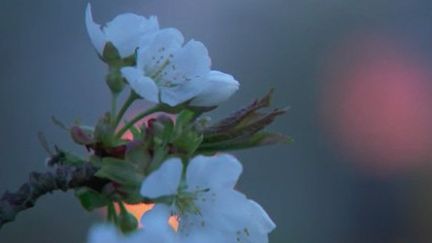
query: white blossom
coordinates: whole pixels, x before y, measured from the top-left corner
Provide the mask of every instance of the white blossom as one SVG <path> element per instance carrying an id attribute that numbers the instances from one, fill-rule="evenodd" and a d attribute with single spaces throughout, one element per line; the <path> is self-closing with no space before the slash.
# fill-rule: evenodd
<path id="1" fill-rule="evenodd" d="M 198 156 L 191 160 L 188 166 L 183 181 L 182 176 L 182 163 L 180 159 L 174 158 L 163 163 L 159 169 L 146 178 L 141 189 L 141 194 L 145 197 L 157 198 L 163 196 L 169 196 L 176 192 L 174 203 L 169 212 L 179 217 L 179 228 L 176 237 L 181 242 L 193 243 L 204 242 L 218 242 L 235 243 L 239 242 L 260 243 L 268 242 L 268 235 L 276 226 L 263 209 L 255 202 L 246 198 L 246 196 L 233 189 L 242 171 L 242 167 L 239 161 L 232 156 L 224 154 L 210 157 Z M 144 215 L 143 219 L 148 216 Z"/>
<path id="2" fill-rule="evenodd" d="M 93 21 L 91 6 L 89 3 L 86 10 L 86 27 L 92 43 L 99 54 L 102 55 L 105 46 L 107 42 L 111 42 L 117 49 L 122 58 L 127 57 L 133 54 L 143 40 L 147 39 L 154 35 L 159 29 L 158 19 L 154 16 L 147 18 L 131 13 L 122 14 L 117 16 L 113 20 L 102 27 Z"/>
<path id="3" fill-rule="evenodd" d="M 210 71 L 207 77 L 207 85 L 205 89 L 195 97 L 191 100 L 190 105 L 194 106 L 207 107 L 216 106 L 225 101 L 229 99 L 239 88 L 239 82 L 235 80 L 233 76 L 223 73 L 219 71 Z"/>
<path id="4" fill-rule="evenodd" d="M 153 39 L 148 40 L 138 49 L 137 64 L 135 67 L 128 67 L 122 68 L 122 73 L 129 83 L 132 89 L 143 98 L 154 103 L 163 103 L 174 106 L 191 99 L 197 95 L 204 89 L 207 82 L 207 76 L 210 71 L 210 60 L 206 47 L 200 42 L 192 40 L 183 45 L 184 39 L 183 35 L 176 29 L 172 28 L 160 30 Z"/>

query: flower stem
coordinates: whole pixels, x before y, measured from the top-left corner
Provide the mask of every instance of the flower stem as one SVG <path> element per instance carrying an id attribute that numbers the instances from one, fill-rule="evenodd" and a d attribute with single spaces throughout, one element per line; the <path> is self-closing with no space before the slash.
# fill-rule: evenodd
<path id="1" fill-rule="evenodd" d="M 124 115 L 128 109 L 133 103 L 135 101 L 140 97 L 133 91 L 132 90 L 128 98 L 125 102 L 117 115 L 115 120 L 114 127 L 117 127 Z"/>
<path id="2" fill-rule="evenodd" d="M 113 125 L 116 120 L 115 115 L 116 117 L 117 102 L 118 94 L 117 94 L 113 92 L 112 94 L 111 105 L 111 121 Z"/>
<path id="3" fill-rule="evenodd" d="M 146 111 L 139 114 L 130 121 L 123 126 L 119 131 L 116 136 L 116 138 L 120 139 L 127 131 L 139 121 L 144 118 L 144 117 L 156 112 L 162 111 L 162 107 L 158 105 L 155 106 L 151 108 Z"/>
<path id="4" fill-rule="evenodd" d="M 120 208 L 121 213 L 126 214 L 128 213 L 128 211 L 122 201 L 119 201 L 118 204 Z"/>
<path id="5" fill-rule="evenodd" d="M 107 221 L 115 223 L 117 223 L 117 216 L 116 211 L 114 205 L 114 204 L 112 201 L 110 204 L 109 202 L 107 209 L 108 213 L 107 217 Z"/>

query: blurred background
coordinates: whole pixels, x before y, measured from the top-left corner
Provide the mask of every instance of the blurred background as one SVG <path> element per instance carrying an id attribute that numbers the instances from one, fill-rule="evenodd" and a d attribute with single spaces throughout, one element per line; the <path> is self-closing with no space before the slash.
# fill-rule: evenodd
<path id="1" fill-rule="evenodd" d="M 432 110 L 429 106 L 432 102 L 432 2 L 428 0 L 265 0 L 130 0 L 114 1 L 91 1 L 96 22 L 105 23 L 119 13 L 132 12 L 142 15 L 157 15 L 162 27 L 177 27 L 188 37 L 203 41 L 209 49 L 214 68 L 233 74 L 242 84 L 238 94 L 211 114 L 215 120 L 262 95 L 271 88 L 275 88 L 275 105 L 292 107 L 288 114 L 277 121 L 271 129 L 291 135 L 297 141 L 293 144 L 273 146 L 235 153 L 245 165 L 239 188 L 267 210 L 279 227 L 270 235 L 272 243 L 432 243 Z M 37 133 L 43 130 L 50 142 L 82 154 L 86 153 L 70 141 L 67 134 L 49 121 L 52 115 L 68 123 L 78 120 L 93 125 L 100 115 L 109 109 L 109 92 L 104 82 L 106 67 L 97 57 L 87 35 L 84 22 L 84 12 L 87 1 L 53 0 L 34 1 L 14 0 L 0 0 L 0 192 L 17 189 L 31 171 L 45 171 L 44 160 L 47 156 L 37 141 Z M 15 222 L 4 226 L 0 233 L 0 242 L 22 242 L 67 243 L 84 242 L 90 226 L 100 220 L 100 215 L 83 211 L 72 193 L 57 192 L 38 201 L 36 207 L 19 215 Z"/>

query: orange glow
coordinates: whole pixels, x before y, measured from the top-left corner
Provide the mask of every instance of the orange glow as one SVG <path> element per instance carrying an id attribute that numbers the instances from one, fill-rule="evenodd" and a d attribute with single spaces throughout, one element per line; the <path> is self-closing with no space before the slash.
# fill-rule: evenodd
<path id="1" fill-rule="evenodd" d="M 171 216 L 168 221 L 169 225 L 176 231 L 178 231 L 179 223 L 178 217 L 176 216 Z"/>
<path id="2" fill-rule="evenodd" d="M 417 167 L 431 158 L 432 138 L 432 111 L 429 106 L 432 102 L 432 88 L 430 82 L 432 75 L 426 62 L 402 46 L 397 44 L 391 39 L 383 37 L 377 38 L 356 36 L 332 53 L 330 63 L 325 72 L 327 82 L 323 88 L 322 105 L 321 110 L 326 126 L 326 130 L 336 141 L 340 151 L 344 152 L 362 168 L 374 173 L 403 172 L 407 169 Z"/>
<path id="3" fill-rule="evenodd" d="M 125 204 L 125 206 L 129 213 L 130 213 L 138 220 L 140 229 L 143 226 L 140 221 L 140 220 L 145 213 L 151 210 L 154 206 L 154 204 L 146 204 L 142 203 L 144 204 L 135 204 L 133 205 L 129 204 Z M 168 224 L 176 231 L 177 231 L 179 226 L 179 222 L 178 217 L 174 215 L 175 216 L 171 216 L 168 220 Z M 116 205 L 116 209 L 119 213 L 119 208 L 117 204 Z M 102 211 L 105 212 L 102 214 L 106 215 L 106 211 Z"/>
<path id="4" fill-rule="evenodd" d="M 130 213 L 140 222 L 141 217 L 145 214 L 144 213 L 150 210 L 154 207 L 154 204 L 137 204 L 133 205 L 125 204 L 125 206 L 129 213 Z"/>

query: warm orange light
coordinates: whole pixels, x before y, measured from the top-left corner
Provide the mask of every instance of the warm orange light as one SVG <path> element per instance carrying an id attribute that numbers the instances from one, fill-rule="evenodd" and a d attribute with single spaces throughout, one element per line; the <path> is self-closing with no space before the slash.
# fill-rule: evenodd
<path id="1" fill-rule="evenodd" d="M 176 216 L 171 216 L 168 221 L 169 225 L 176 231 L 178 231 L 179 223 L 178 217 Z"/>
<path id="2" fill-rule="evenodd" d="M 138 221 L 139 223 L 144 213 L 150 210 L 154 207 L 154 204 L 146 204 L 142 203 L 144 204 L 134 204 L 136 205 L 125 204 L 125 206 L 129 213 L 131 213 Z"/>
<path id="3" fill-rule="evenodd" d="M 125 204 L 126 209 L 140 222 L 141 217 L 147 212 L 153 208 L 154 206 L 154 204 L 137 204 L 133 205 Z M 178 217 L 176 216 L 171 216 L 168 220 L 169 225 L 176 231 L 178 230 L 179 224 Z M 140 227 L 142 227 L 144 226 L 140 223 Z"/>

